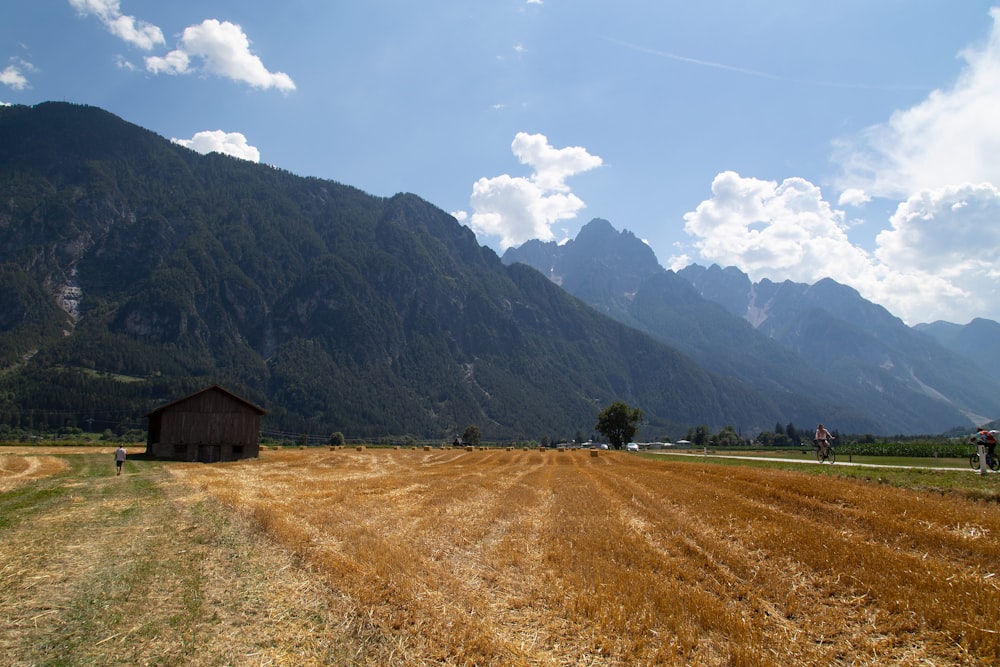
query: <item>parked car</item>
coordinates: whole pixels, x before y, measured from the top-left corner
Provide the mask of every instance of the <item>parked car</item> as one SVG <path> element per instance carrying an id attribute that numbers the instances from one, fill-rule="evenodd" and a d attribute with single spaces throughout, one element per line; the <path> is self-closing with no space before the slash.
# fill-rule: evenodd
<path id="1" fill-rule="evenodd" d="M 637 443 L 631 442 L 626 444 L 626 450 L 629 451 L 639 452 L 639 447 Z"/>

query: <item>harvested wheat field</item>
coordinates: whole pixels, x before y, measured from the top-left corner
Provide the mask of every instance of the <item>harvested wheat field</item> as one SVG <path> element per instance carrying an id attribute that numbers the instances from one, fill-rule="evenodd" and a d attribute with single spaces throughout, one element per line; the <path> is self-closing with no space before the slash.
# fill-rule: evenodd
<path id="1" fill-rule="evenodd" d="M 350 630 L 350 665 L 968 665 L 1000 664 L 1000 508 L 994 503 L 900 489 L 867 482 L 768 469 L 654 461 L 618 452 L 548 451 L 293 450 L 263 452 L 261 459 L 214 466 L 183 464 L 171 467 L 176 476 L 244 514 L 307 564 L 354 622 Z"/>
<path id="2" fill-rule="evenodd" d="M 11 456 L 0 453 L 0 492 L 31 481 L 31 480 L 50 476 L 66 469 L 65 464 L 59 459 L 49 456 Z"/>

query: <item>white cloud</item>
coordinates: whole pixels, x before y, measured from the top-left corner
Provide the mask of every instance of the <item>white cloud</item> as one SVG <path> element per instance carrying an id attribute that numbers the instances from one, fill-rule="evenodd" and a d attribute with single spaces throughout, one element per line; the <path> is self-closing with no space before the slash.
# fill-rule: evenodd
<path id="1" fill-rule="evenodd" d="M 904 198 L 920 190 L 950 184 L 989 182 L 1000 184 L 1000 161 L 996 157 L 1000 149 L 1000 7 L 989 11 L 994 23 L 991 33 L 985 44 L 960 53 L 966 64 L 956 83 L 951 88 L 935 90 L 922 102 L 911 108 L 895 112 L 886 123 L 870 127 L 859 136 L 840 140 L 835 145 L 835 158 L 843 167 L 842 187 L 859 187 L 876 196 Z"/>
<path id="2" fill-rule="evenodd" d="M 175 50 L 162 57 L 159 56 L 149 57 L 145 59 L 147 69 L 153 73 L 184 74 L 188 73 L 190 65 L 190 59 L 187 53 L 181 50 Z"/>
<path id="3" fill-rule="evenodd" d="M 1000 189 L 990 183 L 976 185 L 949 186 L 921 191 L 900 204 L 890 220 L 891 228 L 878 234 L 876 256 L 883 265 L 895 267 L 913 267 L 911 272 L 922 278 L 921 283 L 899 288 L 890 280 L 883 287 L 884 299 L 904 313 L 918 313 L 917 321 L 944 318 L 964 324 L 975 315 L 1000 320 L 1000 221 Z"/>
<path id="4" fill-rule="evenodd" d="M 991 185 L 950 187 L 918 193 L 899 205 L 889 222 L 891 227 L 877 235 L 875 253 L 867 252 L 848 239 L 843 212 L 830 207 L 817 186 L 797 177 L 779 183 L 743 177 L 730 171 L 718 174 L 712 185 L 712 197 L 685 215 L 685 231 L 696 239 L 692 244 L 702 260 L 742 269 L 755 281 L 765 279 L 813 283 L 825 277 L 852 286 L 867 299 L 880 304 L 911 324 L 940 318 L 963 323 L 976 316 L 1000 319 L 1000 293 L 997 288 L 1000 271 L 1000 190 Z M 685 254 L 670 260 L 675 270 L 691 262 Z"/>
<path id="5" fill-rule="evenodd" d="M 477 234 L 499 237 L 501 247 L 505 249 L 534 238 L 546 241 L 553 240 L 552 225 L 558 221 L 573 218 L 585 205 L 581 199 L 572 193 L 565 181 L 571 176 L 601 166 L 601 158 L 590 154 L 582 147 L 553 148 L 544 135 L 521 133 L 516 135 L 511 145 L 512 151 L 521 163 L 532 167 L 534 171 L 529 178 L 515 177 L 505 174 L 491 178 L 481 178 L 474 184 L 470 202 L 473 212 L 468 218 L 470 226 Z"/>
<path id="6" fill-rule="evenodd" d="M 0 71 L 0 83 L 9 87 L 15 90 L 22 90 L 30 86 L 27 79 L 17 66 L 11 65 Z"/>
<path id="7" fill-rule="evenodd" d="M 966 64 L 953 87 L 936 90 L 918 105 L 894 113 L 886 123 L 868 128 L 861 135 L 837 142 L 835 156 L 843 168 L 838 206 L 861 207 L 875 197 L 900 202 L 888 220 L 865 222 L 882 228 L 869 252 L 847 236 L 854 223 L 824 200 L 819 188 L 800 178 L 789 178 L 781 183 L 745 178 L 732 172 L 719 173 L 712 185 L 712 196 L 685 216 L 685 231 L 694 239 L 688 253 L 671 258 L 670 265 L 678 269 L 692 260 L 738 266 L 755 280 L 763 278 L 811 283 L 827 276 L 850 286 L 911 324 L 940 319 L 963 323 L 980 316 L 1000 321 L 1000 207 L 1000 99 L 1000 7 L 989 11 L 994 26 L 986 43 L 961 53 Z"/>
<path id="8" fill-rule="evenodd" d="M 172 138 L 171 141 L 191 149 L 202 154 L 216 152 L 254 162 L 259 162 L 260 154 L 257 148 L 248 144 L 245 136 L 238 132 L 225 132 L 221 130 L 197 132 L 190 140 Z"/>
<path id="9" fill-rule="evenodd" d="M 260 58 L 251 52 L 249 40 L 239 25 L 208 18 L 200 24 L 187 27 L 182 35 L 177 49 L 162 57 L 146 57 L 146 68 L 153 73 L 185 74 L 192 71 L 195 58 L 201 63 L 200 71 L 247 83 L 253 87 L 265 89 L 276 88 L 284 92 L 295 90 L 295 84 L 289 76 L 282 72 L 270 72 L 263 64 Z"/>
<path id="10" fill-rule="evenodd" d="M 870 202 L 872 197 L 860 188 L 848 188 L 841 193 L 838 201 L 838 205 L 843 206 L 861 207 Z"/>
<path id="11" fill-rule="evenodd" d="M 112 34 L 133 45 L 145 50 L 151 50 L 155 45 L 166 44 L 161 28 L 147 22 L 122 14 L 118 0 L 69 0 L 70 5 L 82 15 L 95 15 Z"/>
<path id="12" fill-rule="evenodd" d="M 117 55 L 114 59 L 116 66 L 120 69 L 131 71 L 136 71 L 138 68 L 131 62 L 123 56 Z"/>
<path id="13" fill-rule="evenodd" d="M 834 209 L 824 200 L 818 187 L 801 178 L 791 178 L 779 183 L 743 177 L 733 172 L 722 172 L 712 183 L 712 198 L 702 202 L 695 211 L 685 214 L 685 231 L 697 239 L 693 245 L 704 259 L 724 266 L 733 265 L 740 267 L 756 280 L 765 277 L 812 283 L 836 271 L 842 275 L 844 267 L 857 267 L 858 263 L 870 263 L 864 252 L 855 247 L 847 237 L 843 213 Z"/>

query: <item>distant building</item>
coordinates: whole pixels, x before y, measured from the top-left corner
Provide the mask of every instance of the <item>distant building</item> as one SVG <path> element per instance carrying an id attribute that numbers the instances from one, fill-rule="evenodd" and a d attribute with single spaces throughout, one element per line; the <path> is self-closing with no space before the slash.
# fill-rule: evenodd
<path id="1" fill-rule="evenodd" d="M 258 457 L 259 451 L 260 417 L 268 412 L 264 409 L 240 397 L 217 385 L 213 385 L 157 408 L 146 415 L 149 421 L 146 453 L 154 457 L 208 463 Z"/>

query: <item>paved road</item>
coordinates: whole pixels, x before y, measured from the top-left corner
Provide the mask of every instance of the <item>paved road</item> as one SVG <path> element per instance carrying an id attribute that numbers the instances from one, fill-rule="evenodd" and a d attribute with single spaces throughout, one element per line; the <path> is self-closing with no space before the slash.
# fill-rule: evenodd
<path id="1" fill-rule="evenodd" d="M 822 465 L 813 458 L 779 458 L 722 454 L 669 451 L 652 451 L 648 453 L 676 456 L 683 456 L 695 458 L 735 459 L 757 461 L 770 461 Z M 860 463 L 845 461 L 838 461 L 832 465 L 841 466 L 848 466 L 870 468 L 886 468 L 955 471 L 967 470 L 971 473 L 979 473 L 971 468 L 953 467 L 899 465 Z"/>

